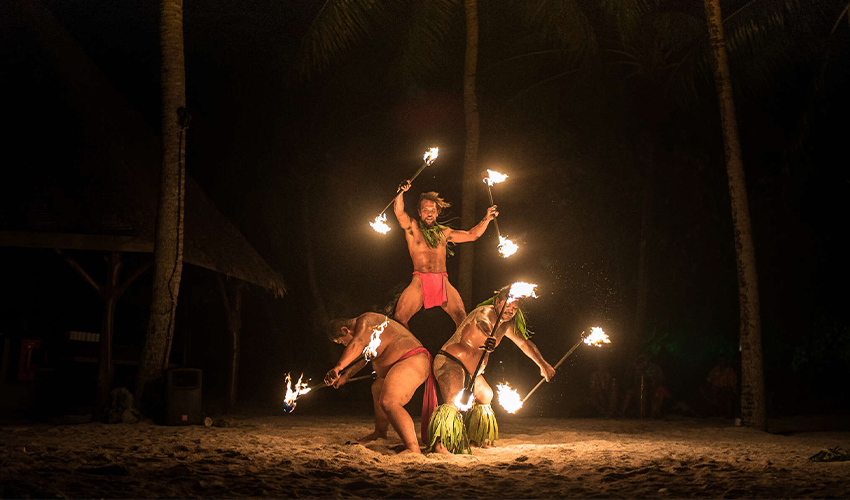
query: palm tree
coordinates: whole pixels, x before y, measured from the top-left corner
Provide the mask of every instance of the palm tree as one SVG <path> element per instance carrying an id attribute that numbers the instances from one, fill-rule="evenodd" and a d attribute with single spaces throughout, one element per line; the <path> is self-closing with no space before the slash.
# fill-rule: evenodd
<path id="1" fill-rule="evenodd" d="M 150 382 L 161 377 L 163 370 L 167 368 L 174 330 L 175 314 L 182 271 L 183 251 L 183 228 L 185 177 L 185 134 L 188 123 L 186 108 L 185 73 L 183 42 L 183 17 L 182 0 L 161 0 L 160 12 L 161 78 L 162 100 L 162 170 L 155 236 L 153 292 L 147 330 L 140 360 L 135 389 L 135 399 L 140 406 L 145 404 L 146 388 Z"/>
<path id="2" fill-rule="evenodd" d="M 720 0 L 704 0 L 709 35 L 713 57 L 714 77 L 720 109 L 726 166 L 731 203 L 737 264 L 740 316 L 740 343 L 742 363 L 741 386 L 741 403 L 742 423 L 746 426 L 766 430 L 767 426 L 758 284 L 755 253 L 746 187 L 746 183 L 732 92 L 731 78 L 725 44 L 720 4 Z"/>

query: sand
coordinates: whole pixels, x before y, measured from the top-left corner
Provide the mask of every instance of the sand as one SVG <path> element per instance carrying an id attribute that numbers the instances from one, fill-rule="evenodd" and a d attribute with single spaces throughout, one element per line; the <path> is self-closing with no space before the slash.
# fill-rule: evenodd
<path id="1" fill-rule="evenodd" d="M 732 421 L 704 419 L 562 419 L 501 415 L 501 439 L 493 449 L 476 449 L 473 456 L 399 455 L 400 441 L 392 430 L 387 439 L 363 445 L 351 441 L 373 430 L 369 415 L 339 416 L 300 414 L 237 415 L 232 418 L 233 427 L 166 426 L 144 421 L 134 424 L 87 423 L 72 425 L 25 424 L 0 426 L 0 481 L 3 498 L 604 498 L 850 498 L 850 462 L 812 462 L 808 458 L 823 449 L 838 446 L 850 450 L 850 431 L 789 431 L 778 434 L 734 426 Z"/>

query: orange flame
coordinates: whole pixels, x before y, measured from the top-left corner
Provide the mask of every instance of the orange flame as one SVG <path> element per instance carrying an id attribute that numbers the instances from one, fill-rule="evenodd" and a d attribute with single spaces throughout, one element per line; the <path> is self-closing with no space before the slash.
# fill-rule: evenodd
<path id="1" fill-rule="evenodd" d="M 610 339 L 604 332 L 602 328 L 598 327 L 592 327 L 591 334 L 584 339 L 584 343 L 588 345 L 594 345 L 601 348 L 601 344 L 610 343 Z"/>
<path id="2" fill-rule="evenodd" d="M 296 399 L 300 396 L 311 391 L 306 382 L 302 382 L 303 374 L 300 376 L 294 388 L 291 385 L 291 378 L 289 372 L 286 375 L 286 385 L 287 387 L 284 402 L 286 409 L 289 412 L 293 411 L 296 405 Z"/>
<path id="3" fill-rule="evenodd" d="M 497 385 L 498 396 L 499 404 L 509 413 L 514 413 L 522 407 L 523 403 L 516 390 L 510 387 L 506 381 L 505 383 Z"/>
<path id="4" fill-rule="evenodd" d="M 378 215 L 373 222 L 370 222 L 370 226 L 377 232 L 382 233 L 380 234 L 385 234 L 391 230 L 390 226 L 386 224 L 387 217 L 385 213 Z"/>

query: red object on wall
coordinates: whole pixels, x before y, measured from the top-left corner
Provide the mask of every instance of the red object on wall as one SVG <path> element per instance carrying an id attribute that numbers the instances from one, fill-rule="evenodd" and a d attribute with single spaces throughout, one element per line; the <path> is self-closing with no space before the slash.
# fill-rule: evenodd
<path id="1" fill-rule="evenodd" d="M 18 367 L 18 375 L 17 379 L 19 382 L 26 381 L 33 381 L 35 378 L 35 371 L 38 366 L 33 362 L 35 361 L 34 357 L 35 351 L 41 348 L 41 340 L 22 339 Z"/>

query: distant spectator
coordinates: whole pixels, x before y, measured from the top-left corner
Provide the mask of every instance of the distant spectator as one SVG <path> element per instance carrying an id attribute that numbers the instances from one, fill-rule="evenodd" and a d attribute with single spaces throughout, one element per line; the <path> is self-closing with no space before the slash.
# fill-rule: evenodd
<path id="1" fill-rule="evenodd" d="M 662 369 L 656 364 L 648 360 L 645 356 L 641 355 L 636 358 L 634 365 L 626 379 L 631 383 L 627 389 L 620 412 L 621 416 L 632 416 L 636 414 L 642 417 L 651 416 L 655 418 L 662 416 L 662 412 L 664 400 L 672 397 L 664 385 L 664 377 Z"/>
<path id="2" fill-rule="evenodd" d="M 738 397 L 737 382 L 737 375 L 725 356 L 720 356 L 716 364 L 709 372 L 706 379 L 706 385 L 702 391 L 703 395 L 713 409 L 713 414 L 729 418 L 734 418 L 735 406 Z"/>
<path id="3" fill-rule="evenodd" d="M 610 406 L 610 401 L 613 390 L 613 379 L 609 371 L 604 370 L 598 370 L 592 373 L 590 379 L 590 406 L 594 414 L 599 416 L 610 417 L 612 413 Z"/>

